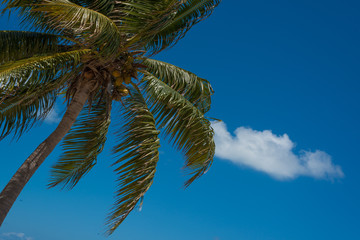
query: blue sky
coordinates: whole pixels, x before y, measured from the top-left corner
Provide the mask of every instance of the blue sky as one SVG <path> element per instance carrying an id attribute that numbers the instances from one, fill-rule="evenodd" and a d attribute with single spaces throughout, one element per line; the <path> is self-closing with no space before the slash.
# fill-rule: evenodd
<path id="1" fill-rule="evenodd" d="M 142 210 L 133 212 L 109 239 L 138 240 L 148 239 L 167 240 L 255 240 L 358 239 L 360 225 L 359 162 L 358 146 L 360 133 L 359 79 L 360 49 L 360 2 L 352 0 L 342 2 L 333 0 L 275 1 L 256 0 L 252 1 L 228 1 L 224 0 L 212 16 L 196 26 L 173 48 L 160 54 L 157 58 L 187 69 L 209 80 L 215 89 L 212 109 L 208 115 L 224 121 L 214 126 L 216 131 L 217 155 L 210 171 L 186 190 L 181 187 L 186 178 L 181 170 L 183 162 L 182 156 L 163 141 L 155 181 L 145 198 Z M 104 239 L 104 220 L 113 202 L 114 178 L 110 165 L 113 160 L 109 151 L 115 139 L 110 135 L 106 148 L 99 159 L 98 164 L 74 190 L 46 189 L 50 167 L 59 155 L 61 148 L 57 147 L 26 187 L 10 212 L 0 231 L 0 240 L 47 240 Z M 22 162 L 56 126 L 56 115 L 63 112 L 60 102 L 52 119 L 33 129 L 17 142 L 6 139 L 0 143 L 0 189 L 4 186 Z M 9 23 L 4 16 L 0 21 L 0 29 L 18 29 L 17 20 L 13 18 Z"/>

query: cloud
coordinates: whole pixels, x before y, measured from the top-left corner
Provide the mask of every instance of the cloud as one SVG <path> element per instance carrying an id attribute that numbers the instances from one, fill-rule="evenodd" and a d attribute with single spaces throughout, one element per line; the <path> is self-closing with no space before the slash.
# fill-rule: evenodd
<path id="1" fill-rule="evenodd" d="M 57 111 L 56 107 L 54 107 L 51 111 L 46 117 L 44 120 L 45 123 L 50 124 L 59 123 L 61 119 L 58 112 Z"/>
<path id="2" fill-rule="evenodd" d="M 324 152 L 319 150 L 313 152 L 302 150 L 297 155 L 293 151 L 295 144 L 290 140 L 289 136 L 285 134 L 278 136 L 274 134 L 269 130 L 257 131 L 250 128 L 240 127 L 235 130 L 234 136 L 229 133 L 224 122 L 213 122 L 213 126 L 215 133 L 216 150 L 215 155 L 222 159 L 228 160 L 238 165 L 248 167 L 266 173 L 275 178 L 281 180 L 293 179 L 300 176 L 306 176 L 321 179 L 331 179 L 344 177 L 341 167 L 332 163 L 331 156 Z"/>
<path id="3" fill-rule="evenodd" d="M 33 240 L 33 238 L 29 237 L 28 237 L 23 233 L 11 232 L 7 232 L 9 233 L 5 233 L 1 234 L 0 239 L 1 240 Z"/>

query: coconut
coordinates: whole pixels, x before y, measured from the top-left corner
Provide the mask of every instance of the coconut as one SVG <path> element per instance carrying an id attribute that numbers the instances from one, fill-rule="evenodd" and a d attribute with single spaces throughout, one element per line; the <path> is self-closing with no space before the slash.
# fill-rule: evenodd
<path id="1" fill-rule="evenodd" d="M 114 70 L 112 73 L 112 75 L 116 78 L 120 77 L 121 76 L 121 72 L 117 70 Z"/>
<path id="2" fill-rule="evenodd" d="M 117 77 L 115 81 L 115 86 L 121 86 L 123 82 L 123 78 L 121 77 Z"/>
<path id="3" fill-rule="evenodd" d="M 129 90 L 125 88 L 124 89 L 120 89 L 119 92 L 120 95 L 123 96 L 127 96 L 129 94 Z"/>

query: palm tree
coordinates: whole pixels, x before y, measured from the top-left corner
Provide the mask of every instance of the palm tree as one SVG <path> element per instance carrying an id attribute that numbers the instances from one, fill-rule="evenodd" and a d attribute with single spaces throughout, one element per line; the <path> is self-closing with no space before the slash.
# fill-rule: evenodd
<path id="1" fill-rule="evenodd" d="M 116 133 L 118 144 L 112 149 L 117 159 L 114 163 L 117 180 L 116 200 L 107 222 L 110 235 L 140 202 L 152 183 L 159 157 L 159 130 L 185 155 L 185 168 L 191 176 L 184 186 L 189 185 L 208 170 L 213 160 L 214 152 L 213 130 L 208 119 L 203 115 L 210 109 L 212 90 L 210 83 L 192 73 L 170 64 L 149 58 L 161 51 L 176 44 L 192 26 L 209 16 L 221 0 L 42 0 L 2 0 L 6 7 L 4 11 L 16 10 L 26 27 L 30 25 L 29 31 L 0 31 L 0 128 L 0 140 L 10 134 L 19 137 L 33 126 L 35 122 L 43 120 L 52 109 L 58 96 L 63 95 L 68 103 L 66 112 L 55 131 L 37 147 L 13 176 L 0 195 L 0 225 L 23 188 L 41 164 L 63 138 L 63 153 L 51 171 L 50 188 L 59 185 L 72 189 L 83 176 L 91 170 L 103 148 L 110 123 L 111 108 L 117 109 L 113 113 L 119 113 L 120 128 Z"/>

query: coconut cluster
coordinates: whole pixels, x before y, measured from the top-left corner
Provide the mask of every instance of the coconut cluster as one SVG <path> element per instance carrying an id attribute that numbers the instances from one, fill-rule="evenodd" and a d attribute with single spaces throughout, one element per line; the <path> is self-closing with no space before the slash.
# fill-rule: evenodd
<path id="1" fill-rule="evenodd" d="M 136 69 L 133 65 L 134 61 L 134 58 L 129 54 L 120 58 L 120 59 L 117 65 L 120 68 L 115 68 L 111 73 L 114 80 L 113 83 L 113 96 L 112 94 L 113 99 L 118 101 L 123 97 L 128 95 L 130 91 L 126 88 L 125 84 L 127 85 L 131 83 L 132 82 L 132 78 L 137 78 L 137 73 Z"/>
<path id="2" fill-rule="evenodd" d="M 112 100 L 120 101 L 122 97 L 126 96 L 130 93 L 127 85 L 133 84 L 132 79 L 138 79 L 138 70 L 147 67 L 140 63 L 137 57 L 143 53 L 141 52 L 123 52 L 116 60 L 110 63 L 105 63 L 98 59 L 94 56 L 88 56 L 82 57 L 82 62 L 86 64 L 83 73 L 83 77 L 88 80 L 94 79 L 98 79 L 98 86 L 102 86 L 103 90 L 108 86 L 112 86 L 107 91 L 111 96 Z"/>

